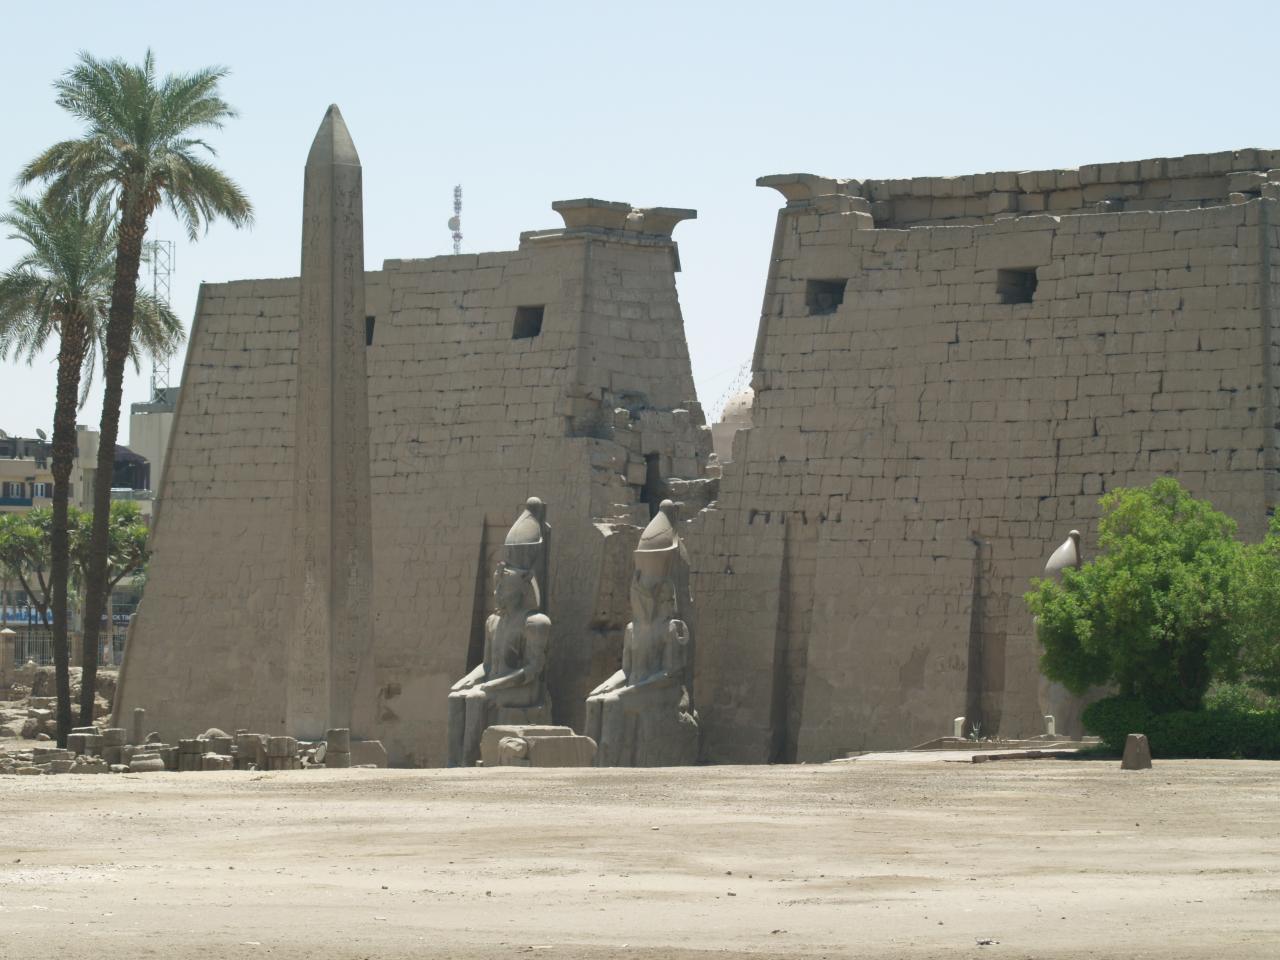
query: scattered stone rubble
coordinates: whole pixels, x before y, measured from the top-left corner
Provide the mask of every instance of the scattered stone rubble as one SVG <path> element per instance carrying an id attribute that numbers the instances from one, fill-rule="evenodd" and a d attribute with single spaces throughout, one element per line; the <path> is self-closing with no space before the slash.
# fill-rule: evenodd
<path id="1" fill-rule="evenodd" d="M 0 774 L 21 775 L 228 771 L 282 771 L 320 768 L 386 767 L 386 752 L 379 741 L 351 741 L 349 729 L 330 729 L 325 740 L 313 743 L 286 736 L 271 736 L 238 729 L 233 737 L 214 727 L 197 737 L 166 744 L 155 731 L 144 735 L 145 709 L 134 710 L 133 728 L 88 726 L 75 728 L 69 736 L 66 749 L 40 745 L 9 751 L 0 746 Z"/>
<path id="2" fill-rule="evenodd" d="M 21 737 L 28 740 L 50 740 L 56 736 L 56 682 L 53 667 L 38 667 L 32 662 L 16 670 L 9 680 L 6 700 L 0 691 L 0 737 Z M 117 674 L 112 671 L 102 671 L 97 677 L 95 703 L 95 719 L 104 720 L 110 715 L 112 700 L 115 694 Z M 71 700 L 77 713 L 81 693 L 80 668 L 71 668 Z"/>

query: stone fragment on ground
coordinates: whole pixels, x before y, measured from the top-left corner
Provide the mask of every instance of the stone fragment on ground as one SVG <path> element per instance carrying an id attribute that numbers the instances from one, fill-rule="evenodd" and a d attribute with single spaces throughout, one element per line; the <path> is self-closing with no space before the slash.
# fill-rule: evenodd
<path id="1" fill-rule="evenodd" d="M 1137 733 L 1132 733 L 1127 736 L 1120 769 L 1128 771 L 1152 769 L 1152 761 L 1148 739 L 1145 734 Z"/>
<path id="2" fill-rule="evenodd" d="M 596 751 L 596 743 L 592 738 L 576 735 L 570 727 L 547 725 L 494 725 L 487 728 L 481 738 L 481 762 L 483 766 L 576 767 L 592 766 Z"/>

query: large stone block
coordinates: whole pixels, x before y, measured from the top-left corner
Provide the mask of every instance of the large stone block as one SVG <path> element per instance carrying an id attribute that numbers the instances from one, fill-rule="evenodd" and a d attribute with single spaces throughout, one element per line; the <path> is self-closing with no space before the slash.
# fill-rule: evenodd
<path id="1" fill-rule="evenodd" d="M 576 735 L 571 728 L 551 725 L 494 725 L 486 729 L 481 740 L 481 763 L 487 767 L 510 765 L 538 767 L 570 767 L 591 766 L 596 750 L 595 742 L 589 738 Z"/>
<path id="2" fill-rule="evenodd" d="M 1029 268 L 1051 263 L 1053 232 L 1048 230 L 1020 230 L 1009 234 L 986 234 L 979 232 L 977 238 L 977 254 L 976 265 L 978 269 Z"/>
<path id="3" fill-rule="evenodd" d="M 1152 768 L 1152 761 L 1148 739 L 1144 734 L 1136 733 L 1127 734 L 1121 765 L 1121 770 L 1143 770 Z"/>

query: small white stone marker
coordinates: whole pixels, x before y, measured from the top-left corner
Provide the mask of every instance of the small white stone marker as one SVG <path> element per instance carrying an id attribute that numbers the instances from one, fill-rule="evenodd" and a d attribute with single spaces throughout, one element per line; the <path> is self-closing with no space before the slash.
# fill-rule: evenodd
<path id="1" fill-rule="evenodd" d="M 962 716 L 954 718 L 953 723 L 953 737 L 958 738 L 962 738 L 966 718 Z"/>
<path id="2" fill-rule="evenodd" d="M 1052 715 L 1044 715 L 1045 731 L 1045 735 L 1052 737 L 1056 736 L 1056 726 L 1055 717 Z"/>

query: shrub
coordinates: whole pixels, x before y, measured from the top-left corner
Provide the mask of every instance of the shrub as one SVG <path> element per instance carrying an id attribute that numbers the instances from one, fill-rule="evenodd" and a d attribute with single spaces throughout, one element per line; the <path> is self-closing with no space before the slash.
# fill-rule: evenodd
<path id="1" fill-rule="evenodd" d="M 1161 759 L 1178 757 L 1272 759 L 1280 759 L 1280 708 L 1254 709 L 1235 702 L 1225 702 L 1199 710 L 1184 710 L 1156 713 L 1140 700 L 1122 697 L 1112 697 L 1092 703 L 1083 713 L 1085 729 L 1100 737 L 1110 749 L 1121 751 L 1128 733 L 1146 733 L 1154 756 Z"/>
<path id="2" fill-rule="evenodd" d="M 1250 686 L 1270 696 L 1280 695 L 1280 516 L 1273 516 L 1267 536 L 1261 543 L 1245 547 L 1239 587 L 1240 594 L 1239 609 L 1240 657 L 1242 671 Z"/>
<path id="3" fill-rule="evenodd" d="M 1122 750 L 1128 733 L 1148 733 L 1152 712 L 1139 700 L 1118 696 L 1114 696 L 1099 700 L 1086 707 L 1082 715 L 1082 722 L 1087 732 L 1100 738 L 1107 747 L 1116 750 Z"/>
<path id="4" fill-rule="evenodd" d="M 1103 515 L 1099 524 L 1099 554 L 1079 569 L 1063 570 L 1062 579 L 1035 580 L 1025 600 L 1037 620 L 1037 634 L 1044 650 L 1040 665 L 1044 675 L 1080 695 L 1092 686 L 1113 686 L 1125 697 L 1140 700 L 1153 711 L 1198 709 L 1211 682 L 1234 673 L 1239 642 L 1235 614 L 1240 595 L 1242 548 L 1234 539 L 1235 522 L 1192 496 L 1174 479 L 1161 477 L 1145 488 L 1116 490 L 1102 498 Z"/>
<path id="5" fill-rule="evenodd" d="M 1204 702 L 1205 708 L 1235 710 L 1239 712 L 1258 711 L 1268 711 L 1280 709 L 1280 698 L 1266 695 L 1250 684 L 1241 682 L 1215 684 L 1207 693 Z"/>

